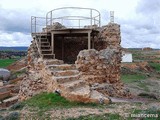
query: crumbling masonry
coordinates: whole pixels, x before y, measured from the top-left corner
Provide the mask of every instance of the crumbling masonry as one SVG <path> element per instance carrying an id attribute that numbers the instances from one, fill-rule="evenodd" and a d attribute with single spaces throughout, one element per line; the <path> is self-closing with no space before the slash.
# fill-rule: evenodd
<path id="1" fill-rule="evenodd" d="M 53 92 L 58 91 L 62 96 L 71 101 L 76 101 L 88 103 L 88 102 L 105 103 L 109 103 L 111 97 L 130 97 L 130 94 L 128 90 L 124 88 L 123 84 L 120 80 L 121 49 L 120 42 L 121 42 L 120 29 L 120 25 L 113 23 L 101 27 L 97 25 L 92 25 L 86 26 L 82 28 L 69 28 L 57 22 L 53 24 L 45 27 L 41 33 L 35 33 L 32 43 L 28 50 L 28 76 L 22 81 L 19 94 L 20 99 L 23 100 L 41 92 Z"/>

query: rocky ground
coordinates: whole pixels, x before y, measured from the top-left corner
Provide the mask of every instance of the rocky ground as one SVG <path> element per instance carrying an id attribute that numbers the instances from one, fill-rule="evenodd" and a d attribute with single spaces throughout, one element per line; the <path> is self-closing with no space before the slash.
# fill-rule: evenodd
<path id="1" fill-rule="evenodd" d="M 160 109 L 160 103 L 157 101 L 152 102 L 134 103 L 133 102 L 129 103 L 115 103 L 107 105 L 103 105 L 87 107 L 83 106 L 79 107 L 65 108 L 53 108 L 44 112 L 37 108 L 30 107 L 26 106 L 22 108 L 24 109 L 18 110 L 8 109 L 10 110 L 1 109 L 0 114 L 2 114 L 4 116 L 12 115 L 14 112 L 14 116 L 16 116 L 16 112 L 20 118 L 21 119 L 31 119 L 42 120 L 46 119 L 55 120 L 65 120 L 70 118 L 75 119 L 81 116 L 94 115 L 101 115 L 103 116 L 105 114 L 113 114 L 117 115 L 118 113 L 119 117 L 115 120 L 127 119 L 126 120 L 130 118 L 131 114 L 135 113 L 135 112 L 140 110 L 143 111 L 142 114 L 146 109 L 146 111 L 149 110 L 153 113 L 151 114 L 158 114 L 160 113 L 156 111 L 158 109 Z M 107 118 L 102 119 L 105 120 L 107 120 Z M 133 120 L 137 118 L 132 118 Z M 158 118 L 155 118 L 155 120 L 157 119 L 158 120 Z M 154 111 L 155 109 L 155 112 Z"/>
<path id="2" fill-rule="evenodd" d="M 144 119 L 145 120 L 159 120 L 160 118 L 160 77 L 159 70 L 156 68 L 150 65 L 151 64 L 145 61 L 144 63 L 140 63 L 136 62 L 132 63 L 127 63 L 122 65 L 121 74 L 121 79 L 126 87 L 129 89 L 132 94 L 132 99 L 123 99 L 111 98 L 113 102 L 107 105 L 95 105 L 87 106 L 83 105 L 79 106 L 63 107 L 64 106 L 58 107 L 60 106 L 49 108 L 50 109 L 45 108 L 45 109 L 37 107 L 30 106 L 29 104 L 26 104 L 22 107 L 18 105 L 15 105 L 11 107 L 2 107 L 1 105 L 0 112 L 0 120 L 2 119 L 2 116 L 7 119 L 17 118 L 24 119 L 33 119 L 42 120 L 46 119 L 57 120 L 61 120 L 66 119 L 71 120 L 75 119 L 79 120 L 82 119 L 82 116 L 86 116 L 86 119 L 92 120 L 87 115 L 93 116 L 94 115 L 99 115 L 104 117 L 99 117 L 100 120 L 107 120 L 106 114 L 110 114 L 108 115 L 114 114 L 115 118 L 111 118 L 111 119 L 122 120 L 126 119 L 136 120 L 134 119 L 140 120 Z M 141 114 L 151 114 L 158 115 L 158 117 L 146 118 L 130 118 L 131 114 L 136 114 L 134 113 Z M 13 69 L 16 66 L 12 66 Z M 49 107 L 50 103 L 48 103 Z"/>
<path id="3" fill-rule="evenodd" d="M 26 58 L 22 58 L 24 59 L 19 60 L 16 62 L 8 66 L 7 68 L 10 72 L 10 74 L 7 79 L 2 81 L 3 84 L 0 87 L 0 107 L 7 107 L 13 104 L 18 101 L 18 95 L 20 87 L 20 84 L 23 79 L 26 75 L 27 74 L 26 69 Z"/>

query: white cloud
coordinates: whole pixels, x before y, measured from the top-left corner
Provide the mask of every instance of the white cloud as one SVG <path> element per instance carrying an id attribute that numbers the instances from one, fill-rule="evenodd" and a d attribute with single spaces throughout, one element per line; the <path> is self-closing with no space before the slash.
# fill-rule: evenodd
<path id="1" fill-rule="evenodd" d="M 145 47 L 147 46 L 156 48 L 160 48 L 159 44 L 160 40 L 159 34 L 160 32 L 160 21 L 159 23 L 160 15 L 160 0 L 149 1 L 151 0 L 100 0 L 102 1 L 92 0 L 55 0 L 14 0 L 15 4 L 11 4 L 11 0 L 0 0 L 0 9 L 1 7 L 0 16 L 0 32 L 1 30 L 0 39 L 0 46 L 12 46 L 29 45 L 31 39 L 30 34 L 30 16 L 45 16 L 47 12 L 53 9 L 63 7 L 78 7 L 95 8 L 101 12 L 101 19 L 102 25 L 106 25 L 109 21 L 109 11 L 115 11 L 115 22 L 121 25 L 122 45 L 124 47 Z"/>
<path id="2" fill-rule="evenodd" d="M 19 32 L 7 33 L 0 32 L 0 46 L 29 46 L 32 39 L 31 38 L 29 34 L 24 34 Z"/>

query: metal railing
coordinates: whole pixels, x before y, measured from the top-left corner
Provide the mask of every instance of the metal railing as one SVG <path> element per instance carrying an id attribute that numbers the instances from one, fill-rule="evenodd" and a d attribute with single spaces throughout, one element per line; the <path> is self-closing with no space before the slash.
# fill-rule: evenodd
<path id="1" fill-rule="evenodd" d="M 100 12 L 98 10 L 90 8 L 71 7 L 62 7 L 64 8 L 59 8 L 52 10 L 46 14 L 46 26 L 52 26 L 54 22 L 58 22 L 65 26 L 65 27 L 70 28 L 82 28 L 86 26 L 90 26 L 91 27 L 93 25 L 97 25 L 97 27 L 100 27 L 101 23 L 100 18 Z"/>
<path id="2" fill-rule="evenodd" d="M 55 22 L 57 22 L 61 24 L 67 28 L 91 28 L 96 26 L 99 27 L 101 26 L 100 12 L 98 10 L 90 8 L 71 7 L 62 7 L 64 8 L 59 8 L 49 11 L 46 15 L 46 17 L 38 17 L 32 16 L 31 19 L 31 33 L 36 33 L 46 32 L 48 28 L 51 28 Z"/>
<path id="3" fill-rule="evenodd" d="M 42 32 L 42 29 L 46 27 L 46 18 L 44 17 L 39 17 L 31 16 L 31 33 L 35 33 Z"/>

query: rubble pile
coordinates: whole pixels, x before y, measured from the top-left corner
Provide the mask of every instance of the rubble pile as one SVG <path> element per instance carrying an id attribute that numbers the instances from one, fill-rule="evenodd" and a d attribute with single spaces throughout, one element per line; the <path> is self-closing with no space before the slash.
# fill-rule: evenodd
<path id="1" fill-rule="evenodd" d="M 40 75 L 41 74 L 39 74 L 34 71 L 32 72 L 30 72 L 28 76 L 24 78 L 21 84 L 19 94 L 21 100 L 24 100 L 37 94 L 41 92 L 46 92 L 47 87 L 45 83 L 45 82 Z"/>

